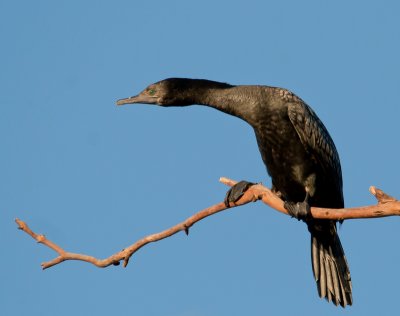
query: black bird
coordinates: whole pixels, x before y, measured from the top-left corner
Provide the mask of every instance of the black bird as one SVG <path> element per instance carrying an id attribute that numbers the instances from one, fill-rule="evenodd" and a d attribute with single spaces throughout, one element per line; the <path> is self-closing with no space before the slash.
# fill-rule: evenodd
<path id="1" fill-rule="evenodd" d="M 330 208 L 344 208 L 341 166 L 336 148 L 327 130 L 315 113 L 304 101 L 286 89 L 267 86 L 236 86 L 208 80 L 176 78 L 169 78 L 150 85 L 138 95 L 117 101 L 118 105 L 134 103 L 155 104 L 162 106 L 187 106 L 195 104 L 209 106 L 231 115 L 241 118 L 253 127 L 261 155 L 272 181 L 272 190 L 285 201 L 285 207 L 291 215 L 306 222 L 311 235 L 311 250 L 312 266 L 320 297 L 343 307 L 352 304 L 352 287 L 350 274 L 346 258 L 341 243 L 337 234 L 336 221 L 315 219 L 310 214 L 310 206 Z M 248 186 L 249 182 L 240 182 L 227 193 L 227 202 L 237 200 Z"/>

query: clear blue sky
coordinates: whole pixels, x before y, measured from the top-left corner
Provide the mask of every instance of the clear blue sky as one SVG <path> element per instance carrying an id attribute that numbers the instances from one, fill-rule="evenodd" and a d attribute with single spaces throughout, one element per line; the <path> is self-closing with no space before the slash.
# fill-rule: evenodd
<path id="1" fill-rule="evenodd" d="M 346 221 L 339 231 L 352 272 L 355 306 L 342 310 L 318 298 L 311 271 L 308 233 L 305 225 L 257 203 L 216 215 L 194 226 L 188 238 L 183 233 L 140 250 L 126 269 L 119 267 L 100 269 L 83 262 L 67 262 L 45 271 L 41 270 L 40 263 L 52 259 L 55 254 L 15 228 L 14 218 L 18 217 L 28 222 L 33 229 L 69 250 L 105 258 L 147 234 L 162 230 L 223 199 L 226 189 L 217 179 L 222 176 L 270 184 L 250 127 L 241 121 L 211 109 L 197 106 L 171 109 L 143 105 L 116 107 L 115 100 L 135 94 L 150 83 L 172 76 L 212 79 L 237 84 L 264 84 L 289 88 L 311 105 L 325 123 L 336 143 L 342 162 L 346 205 L 350 207 L 376 203 L 367 190 L 372 184 L 399 198 L 399 141 L 400 5 L 398 1 L 203 1 L 0 1 L 1 62 L 0 81 L 1 98 L 0 115 L 1 152 L 0 159 L 0 245 L 2 253 L 0 264 L 0 314 L 5 315 L 172 315 L 176 316 L 253 315 L 394 315 L 398 308 L 400 247 L 399 218 Z"/>

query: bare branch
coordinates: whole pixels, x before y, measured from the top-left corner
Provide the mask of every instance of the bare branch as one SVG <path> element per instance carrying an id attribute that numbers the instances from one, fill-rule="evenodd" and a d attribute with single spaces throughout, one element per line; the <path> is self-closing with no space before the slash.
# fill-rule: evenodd
<path id="1" fill-rule="evenodd" d="M 119 265 L 121 260 L 125 268 L 129 262 L 130 257 L 141 248 L 149 243 L 158 241 L 171 236 L 181 231 L 189 235 L 189 228 L 199 221 L 209 216 L 227 209 L 223 201 L 196 213 L 182 222 L 172 227 L 161 232 L 146 236 L 128 247 L 116 253 L 105 259 L 99 259 L 87 255 L 68 252 L 42 235 L 37 234 L 30 229 L 26 223 L 18 219 L 15 220 L 19 228 L 36 240 L 38 242 L 54 250 L 59 256 L 50 261 L 41 264 L 42 268 L 46 269 L 67 260 L 76 260 L 88 262 L 98 267 L 106 267 L 112 265 Z M 382 191 L 374 187 L 370 187 L 370 192 L 375 196 L 378 201 L 377 205 L 353 208 L 337 209 L 329 209 L 312 207 L 311 211 L 313 218 L 340 220 L 362 218 L 370 218 L 400 215 L 400 202 Z M 272 208 L 278 211 L 288 215 L 283 205 L 283 201 L 269 189 L 259 183 L 250 187 L 245 193 L 240 200 L 233 204 L 231 203 L 230 208 L 261 200 Z M 221 178 L 220 181 L 228 186 L 232 186 L 237 182 L 226 178 Z"/>
<path id="2" fill-rule="evenodd" d="M 378 202 L 378 205 L 350 208 L 336 209 L 332 209 L 313 207 L 311 209 L 312 217 L 320 219 L 329 219 L 336 220 L 355 219 L 370 218 L 391 216 L 400 215 L 400 201 L 388 195 L 381 190 L 373 186 L 371 186 L 369 190 L 374 195 Z M 252 194 L 274 209 L 288 215 L 288 213 L 283 206 L 284 202 L 269 189 L 261 184 L 257 184 L 257 185 L 250 187 L 246 193 Z M 220 182 L 230 186 L 234 185 L 237 182 L 226 178 L 220 178 Z M 247 203 L 246 195 L 239 201 L 240 205 Z"/>

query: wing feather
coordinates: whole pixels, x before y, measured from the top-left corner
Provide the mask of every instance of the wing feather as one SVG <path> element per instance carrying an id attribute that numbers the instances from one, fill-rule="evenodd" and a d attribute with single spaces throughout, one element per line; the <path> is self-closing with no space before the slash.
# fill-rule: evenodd
<path id="1" fill-rule="evenodd" d="M 328 176 L 332 175 L 337 183 L 338 192 L 342 192 L 342 175 L 340 161 L 338 153 L 334 143 L 325 126 L 312 109 L 300 99 L 293 99 L 288 106 L 288 116 L 298 135 L 304 147 L 324 170 L 326 175 Z"/>

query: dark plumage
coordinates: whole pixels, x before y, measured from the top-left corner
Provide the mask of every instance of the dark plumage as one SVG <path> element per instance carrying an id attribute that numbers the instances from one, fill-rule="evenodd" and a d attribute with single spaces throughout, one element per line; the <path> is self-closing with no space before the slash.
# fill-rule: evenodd
<path id="1" fill-rule="evenodd" d="M 206 80 L 175 78 L 170 78 L 150 85 L 137 96 L 119 100 L 116 104 L 139 103 L 155 104 L 163 106 L 185 106 L 195 104 L 206 105 L 240 118 L 249 123 L 254 129 L 261 156 L 272 179 L 273 190 L 285 201 L 288 211 L 295 216 L 298 210 L 304 211 L 311 206 L 331 208 L 343 208 L 342 177 L 340 162 L 336 148 L 326 128 L 311 108 L 297 96 L 285 89 L 266 86 L 237 86 Z M 302 219 L 307 223 L 311 236 L 312 263 L 314 275 L 320 296 L 344 307 L 352 304 L 352 288 L 349 268 L 337 233 L 335 221 L 314 219 L 307 217 Z"/>

